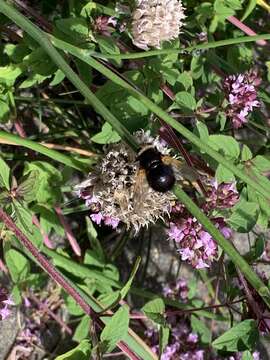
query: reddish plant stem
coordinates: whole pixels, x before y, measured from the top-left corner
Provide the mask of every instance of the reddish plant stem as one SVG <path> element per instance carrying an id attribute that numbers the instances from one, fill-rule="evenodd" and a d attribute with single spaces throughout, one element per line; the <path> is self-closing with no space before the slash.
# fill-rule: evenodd
<path id="1" fill-rule="evenodd" d="M 64 229 L 68 240 L 74 252 L 77 256 L 81 256 L 81 249 L 75 237 L 74 236 L 71 228 L 65 219 L 65 218 L 60 207 L 59 206 L 55 206 L 54 208 L 62 225 Z"/>
<path id="2" fill-rule="evenodd" d="M 30 297 L 36 304 L 39 308 L 40 309 L 49 314 L 70 336 L 72 333 L 72 331 L 70 327 L 66 324 L 52 311 L 49 308 L 46 304 L 42 302 L 32 293 L 31 292 Z"/>
<path id="3" fill-rule="evenodd" d="M 40 230 L 41 236 L 42 234 L 44 244 L 50 249 L 52 249 L 55 247 L 52 244 L 50 239 L 49 238 L 47 233 L 42 229 L 38 219 L 36 215 L 33 215 L 32 218 L 32 223 Z"/>
<path id="4" fill-rule="evenodd" d="M 208 306 L 199 308 L 188 309 L 178 310 L 169 310 L 165 311 L 165 316 L 168 317 L 174 316 L 177 315 L 181 315 L 189 313 L 193 313 L 193 312 L 216 309 L 224 307 L 231 307 L 231 305 L 239 303 L 244 301 L 245 300 L 247 299 L 243 298 L 242 299 L 236 300 L 232 302 L 228 303 L 213 305 Z M 131 315 L 130 313 L 130 319 L 134 319 L 138 320 L 142 319 L 147 319 L 147 316 L 144 315 L 139 313 L 137 314 L 132 313 Z"/>
<path id="5" fill-rule="evenodd" d="M 1 207 L 0 209 L 0 218 L 8 229 L 12 231 L 25 248 L 29 251 L 40 265 L 52 279 L 56 282 L 74 299 L 87 315 L 91 316 L 94 318 L 96 314 L 87 303 L 81 296 L 64 278 L 45 257 L 39 251 L 35 246 L 24 234 L 16 225 L 10 217 Z"/>
<path id="6" fill-rule="evenodd" d="M 26 5 L 24 1 L 18 0 L 13 0 L 13 1 L 19 8 L 25 12 L 28 17 L 30 16 L 36 19 L 39 24 L 45 31 L 52 32 L 52 28 L 51 24 L 35 11 L 33 8 Z"/>
<path id="7" fill-rule="evenodd" d="M 262 312 L 258 303 L 254 298 L 248 286 L 248 284 L 246 280 L 241 272 L 237 267 L 236 269 L 239 280 L 240 281 L 242 285 L 247 298 L 247 301 L 250 307 L 255 315 L 258 322 L 258 328 L 262 322 L 266 328 L 269 333 L 270 331 L 270 326 L 269 322 L 264 319 L 270 319 Z"/>
<path id="8" fill-rule="evenodd" d="M 249 27 L 235 17 L 234 16 L 230 16 L 226 19 L 230 22 L 235 26 L 245 33 L 246 34 L 250 36 L 254 36 L 258 34 L 255 32 Z M 264 40 L 259 40 L 255 42 L 258 43 L 256 44 L 263 46 L 267 45 L 267 42 Z"/>

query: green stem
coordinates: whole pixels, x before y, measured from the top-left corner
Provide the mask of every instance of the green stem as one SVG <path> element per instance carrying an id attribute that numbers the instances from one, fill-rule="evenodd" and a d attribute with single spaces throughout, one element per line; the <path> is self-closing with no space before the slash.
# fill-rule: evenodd
<path id="1" fill-rule="evenodd" d="M 121 123 L 103 104 L 89 89 L 88 87 L 71 68 L 50 42 L 48 35 L 42 31 L 24 16 L 21 14 L 13 7 L 4 1 L 0 0 L 0 12 L 12 20 L 32 37 L 46 52 L 71 82 L 81 93 L 89 103 L 105 120 L 109 122 L 122 138 L 136 151 L 139 149 L 139 146 L 133 137 Z"/>
<path id="2" fill-rule="evenodd" d="M 0 131 L 0 139 L 6 140 L 8 144 L 9 142 L 32 150 L 42 154 L 48 157 L 65 165 L 80 171 L 83 172 L 87 172 L 88 170 L 87 166 L 83 163 L 69 156 L 62 154 L 55 150 L 46 147 L 31 140 L 25 139 L 20 137 L 16 135 L 10 134 L 3 131 Z"/>
<path id="3" fill-rule="evenodd" d="M 237 267 L 238 267 L 245 277 L 258 293 L 262 298 L 266 304 L 270 307 L 270 292 L 268 288 L 255 273 L 248 264 L 245 260 L 238 252 L 232 244 L 227 240 L 222 235 L 215 226 L 208 218 L 189 197 L 179 186 L 175 186 L 174 193 L 180 201 L 182 203 L 183 203 L 190 213 L 195 216 L 198 221 L 202 224 L 207 232 L 216 240 L 218 244 L 225 252 L 230 258 Z"/>
<path id="4" fill-rule="evenodd" d="M 104 75 L 115 83 L 127 90 L 150 110 L 176 130 L 194 145 L 217 161 L 217 163 L 221 164 L 233 173 L 240 179 L 257 191 L 267 199 L 269 199 L 269 189 L 255 180 L 248 176 L 241 170 L 213 149 L 206 143 L 191 132 L 173 118 L 165 111 L 158 106 L 145 96 L 141 91 L 136 88 L 98 61 L 88 56 L 85 51 L 78 48 L 54 37 L 50 36 L 54 45 L 60 49 L 64 50 L 79 58 Z"/>
<path id="5" fill-rule="evenodd" d="M 184 48 L 176 49 L 171 49 L 153 50 L 141 52 L 132 53 L 116 54 L 103 54 L 95 52 L 88 50 L 88 56 L 92 56 L 97 58 L 108 59 L 120 60 L 135 59 L 150 57 L 154 56 L 178 54 L 186 54 L 191 53 L 196 50 L 206 50 L 215 48 L 219 47 L 228 46 L 236 44 L 246 43 L 251 42 L 255 42 L 259 40 L 270 40 L 270 34 L 260 34 L 262 35 L 250 36 L 246 36 L 217 41 L 207 43 L 203 44 L 195 45 Z"/>

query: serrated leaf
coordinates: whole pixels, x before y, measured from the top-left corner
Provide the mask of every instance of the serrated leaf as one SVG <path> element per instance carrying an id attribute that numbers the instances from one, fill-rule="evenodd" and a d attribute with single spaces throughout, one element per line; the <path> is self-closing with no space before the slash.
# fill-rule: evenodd
<path id="1" fill-rule="evenodd" d="M 22 281 L 26 280 L 30 270 L 30 265 L 28 260 L 23 254 L 18 251 L 14 249 L 10 249 L 6 252 L 5 257 L 5 259 L 9 272 L 14 283 L 19 283 Z"/>
<path id="2" fill-rule="evenodd" d="M 22 199 L 28 203 L 32 201 L 36 198 L 36 193 L 38 186 L 38 182 L 39 172 L 36 170 L 32 170 L 29 174 L 24 177 L 23 177 L 21 182 L 18 186 L 16 190 L 16 192 L 18 196 L 24 198 Z"/>
<path id="3" fill-rule="evenodd" d="M 4 186 L 7 190 L 10 190 L 10 169 L 6 162 L 0 156 L 0 184 Z M 1 107 L 1 103 L 0 105 Z"/>
<path id="4" fill-rule="evenodd" d="M 113 130 L 111 125 L 107 122 L 102 126 L 102 130 L 91 138 L 92 141 L 95 142 L 99 144 L 103 144 L 116 143 L 116 142 L 120 141 L 121 137 L 117 134 L 117 132 Z"/>
<path id="5" fill-rule="evenodd" d="M 237 351 L 252 350 L 257 342 L 259 335 L 256 323 L 254 320 L 250 320 L 248 319 L 234 326 L 212 342 L 212 346 L 216 349 L 224 351 L 237 352 Z"/>
<path id="6" fill-rule="evenodd" d="M 66 353 L 56 357 L 55 360 L 88 360 L 90 359 L 91 351 L 91 346 L 89 341 L 87 340 L 83 340 L 77 347 L 71 350 Z"/>
<path id="7" fill-rule="evenodd" d="M 111 352 L 116 346 L 116 344 L 126 336 L 128 332 L 129 320 L 129 309 L 127 305 L 122 305 L 110 319 L 107 318 L 107 321 L 105 327 L 102 332 L 100 336 L 102 343 L 102 347 L 105 352 Z"/>

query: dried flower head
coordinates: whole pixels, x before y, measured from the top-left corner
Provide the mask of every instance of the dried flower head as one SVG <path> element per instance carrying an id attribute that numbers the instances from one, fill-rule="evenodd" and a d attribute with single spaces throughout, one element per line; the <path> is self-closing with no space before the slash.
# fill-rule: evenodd
<path id="1" fill-rule="evenodd" d="M 136 160 L 136 155 L 126 144 L 121 143 L 110 146 L 106 154 L 96 166 L 95 170 L 89 175 L 89 179 L 85 182 L 77 186 L 78 194 L 81 198 L 85 199 L 87 206 L 92 210 L 91 218 L 95 223 L 101 224 L 102 220 L 105 224 L 116 228 L 120 221 L 126 224 L 129 229 L 132 225 L 137 232 L 141 227 L 146 226 L 151 223 L 155 223 L 159 219 L 163 219 L 169 215 L 171 208 L 175 201 L 175 197 L 173 193 L 169 191 L 165 193 L 156 192 L 149 186 L 145 178 L 141 179 L 139 175 L 139 164 Z M 136 134 L 138 142 L 142 144 L 153 144 L 163 155 L 168 154 L 169 150 L 161 143 L 156 139 L 152 138 L 149 133 L 141 131 Z"/>
<path id="2" fill-rule="evenodd" d="M 150 47 L 160 48 L 162 42 L 172 40 L 178 37 L 183 24 L 182 20 L 185 18 L 184 11 L 181 0 L 137 0 L 137 6 L 132 15 L 132 29 L 133 43 L 138 47 L 146 50 Z"/>
<path id="3" fill-rule="evenodd" d="M 227 115 L 231 120 L 234 128 L 239 128 L 243 126 L 243 124 L 247 122 L 247 118 L 248 114 L 252 111 L 254 107 L 259 107 L 260 103 L 257 99 L 257 92 L 256 88 L 260 83 L 260 79 L 255 71 L 250 71 L 243 74 L 235 75 L 231 75 L 225 78 L 223 87 L 225 91 L 228 104 L 226 111 Z"/>

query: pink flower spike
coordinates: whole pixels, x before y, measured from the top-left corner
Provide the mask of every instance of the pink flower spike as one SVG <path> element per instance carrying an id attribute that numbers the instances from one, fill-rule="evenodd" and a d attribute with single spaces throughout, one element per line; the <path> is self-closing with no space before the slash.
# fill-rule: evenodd
<path id="1" fill-rule="evenodd" d="M 100 225 L 102 220 L 103 220 L 103 215 L 99 212 L 100 213 L 95 213 L 90 215 L 91 220 L 97 224 L 98 225 Z"/>

